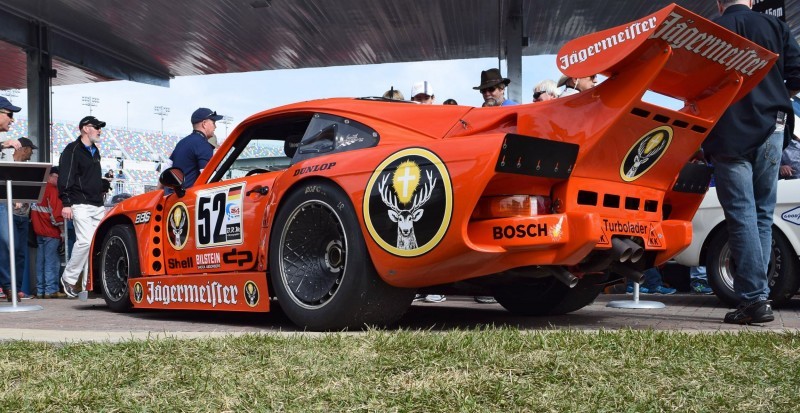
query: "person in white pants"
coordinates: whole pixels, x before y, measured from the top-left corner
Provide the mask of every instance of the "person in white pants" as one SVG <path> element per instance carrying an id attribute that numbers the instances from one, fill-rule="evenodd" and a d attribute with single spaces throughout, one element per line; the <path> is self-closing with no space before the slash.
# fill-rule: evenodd
<path id="1" fill-rule="evenodd" d="M 83 287 L 77 285 L 81 273 L 87 264 L 93 235 L 105 213 L 103 203 L 104 195 L 110 188 L 109 182 L 103 178 L 99 149 L 95 145 L 100 139 L 101 129 L 107 124 L 92 116 L 86 116 L 79 123 L 80 137 L 66 146 L 60 157 L 59 164 L 60 173 L 58 181 L 59 195 L 63 203 L 62 215 L 65 219 L 73 221 L 76 233 L 76 239 L 70 259 L 61 278 L 64 293 L 74 298 Z"/>

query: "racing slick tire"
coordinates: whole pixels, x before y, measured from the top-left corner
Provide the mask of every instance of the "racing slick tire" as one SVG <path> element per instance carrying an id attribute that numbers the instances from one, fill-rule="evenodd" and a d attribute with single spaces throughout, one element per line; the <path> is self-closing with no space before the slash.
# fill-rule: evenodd
<path id="1" fill-rule="evenodd" d="M 792 247 L 776 227 L 773 227 L 771 260 L 768 268 L 770 292 L 769 297 L 773 302 L 773 306 L 780 306 L 786 304 L 797 291 L 800 284 L 800 274 L 798 274 L 798 261 Z M 735 294 L 733 286 L 733 274 L 734 268 L 731 259 L 731 251 L 728 244 L 728 228 L 722 227 L 709 241 L 706 259 L 706 266 L 709 285 L 720 300 L 729 306 L 734 307 L 739 304 L 739 297 Z"/>
<path id="2" fill-rule="evenodd" d="M 409 307 L 414 295 L 414 290 L 390 286 L 379 277 L 368 254 L 357 216 L 350 200 L 339 188 L 329 182 L 310 182 L 295 189 L 286 198 L 276 217 L 270 242 L 269 263 L 271 283 L 280 306 L 289 319 L 302 328 L 319 331 L 330 330 L 359 329 L 369 326 L 383 326 L 391 324 L 401 317 Z"/>
<path id="3" fill-rule="evenodd" d="M 608 277 L 604 274 L 587 274 L 572 289 L 554 277 L 528 280 L 526 284 L 503 287 L 495 289 L 495 298 L 506 310 L 517 315 L 532 316 L 555 315 L 566 314 L 584 307 L 592 303 L 602 290 L 602 285 L 598 285 Z"/>
<path id="4" fill-rule="evenodd" d="M 129 293 L 128 282 L 129 278 L 140 273 L 138 250 L 138 246 L 133 228 L 128 225 L 115 225 L 108 232 L 104 238 L 101 247 L 99 267 L 103 298 L 110 309 L 116 312 L 127 312 L 133 307 Z"/>

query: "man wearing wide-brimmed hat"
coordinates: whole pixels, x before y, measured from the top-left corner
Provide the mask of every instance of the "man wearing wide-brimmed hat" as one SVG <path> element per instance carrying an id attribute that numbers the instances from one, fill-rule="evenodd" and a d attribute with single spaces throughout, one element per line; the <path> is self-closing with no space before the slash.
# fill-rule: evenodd
<path id="1" fill-rule="evenodd" d="M 479 90 L 485 102 L 485 106 L 498 106 L 517 105 L 518 103 L 504 97 L 504 91 L 506 87 L 510 82 L 510 79 L 502 77 L 499 69 L 493 68 L 481 72 L 481 82 L 479 86 L 473 87 L 474 90 Z M 493 102 L 493 104 L 488 104 L 489 102 Z"/>

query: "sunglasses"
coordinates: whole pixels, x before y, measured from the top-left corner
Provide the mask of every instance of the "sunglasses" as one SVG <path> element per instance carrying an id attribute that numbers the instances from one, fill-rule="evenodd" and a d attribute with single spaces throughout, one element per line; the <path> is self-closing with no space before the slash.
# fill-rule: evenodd
<path id="1" fill-rule="evenodd" d="M 542 94 L 547 93 L 543 91 L 536 91 L 535 93 L 534 91 L 533 97 L 534 99 L 538 99 Z"/>
<path id="2" fill-rule="evenodd" d="M 14 117 L 13 112 L 7 111 L 0 111 L 0 113 L 6 114 L 9 118 L 13 119 Z"/>
<path id="3" fill-rule="evenodd" d="M 480 93 L 487 93 L 485 92 L 492 93 L 493 93 L 499 88 L 495 86 L 491 87 L 489 87 L 482 89 L 480 89 Z"/>
<path id="4" fill-rule="evenodd" d="M 419 94 L 411 98 L 412 101 L 426 101 L 432 98 L 432 96 L 430 95 L 423 94 Z"/>

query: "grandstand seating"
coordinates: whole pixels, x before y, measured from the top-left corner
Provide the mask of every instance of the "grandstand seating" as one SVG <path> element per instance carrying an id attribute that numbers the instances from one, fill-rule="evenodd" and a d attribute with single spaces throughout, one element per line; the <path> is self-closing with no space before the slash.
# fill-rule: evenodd
<path id="1" fill-rule="evenodd" d="M 104 128 L 98 145 L 101 155 L 105 158 L 120 156 L 123 160 L 127 159 L 139 161 L 166 161 L 177 143 L 183 136 L 169 135 L 162 136 L 160 132 L 154 131 L 116 129 L 109 126 Z M 76 123 L 66 122 L 54 122 L 51 127 L 52 150 L 53 162 L 58 162 L 57 157 L 69 143 L 75 140 L 78 135 L 78 129 Z M 127 179 L 123 180 L 125 193 L 141 194 L 145 187 L 157 184 L 159 172 L 128 169 L 124 169 Z M 284 156 L 283 148 L 273 147 L 251 146 L 246 149 L 243 158 L 274 157 Z M 27 119 L 16 118 L 5 138 L 19 138 L 27 135 L 28 125 Z"/>

